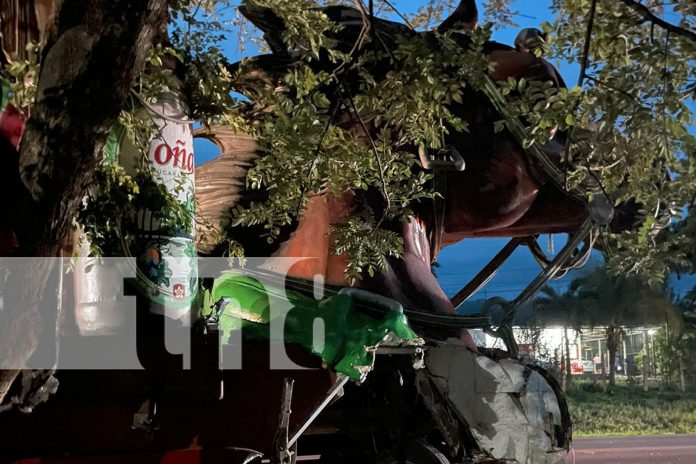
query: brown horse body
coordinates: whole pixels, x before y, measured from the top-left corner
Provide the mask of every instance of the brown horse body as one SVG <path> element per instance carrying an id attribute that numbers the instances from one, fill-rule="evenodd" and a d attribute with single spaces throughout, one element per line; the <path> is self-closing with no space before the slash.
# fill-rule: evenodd
<path id="1" fill-rule="evenodd" d="M 323 370 L 283 371 L 269 369 L 267 347 L 244 346 L 244 371 L 224 372 L 226 398 L 219 402 L 219 376 L 202 377 L 199 370 L 165 377 L 158 366 L 153 377 L 150 372 L 62 372 L 60 395 L 30 415 L 13 412 L 0 416 L 0 428 L 6 431 L 2 445 L 4 457 L 56 456 L 62 462 L 165 462 L 162 450 L 204 447 L 212 451 L 233 446 L 249 446 L 270 453 L 277 424 L 277 407 L 284 378 L 297 378 L 291 427 L 293 431 L 329 386 L 329 376 Z M 364 287 L 414 307 L 447 313 L 455 311 L 431 271 L 435 234 L 441 234 L 439 242 L 444 246 L 469 237 L 533 235 L 544 232 L 574 231 L 585 216 L 584 208 L 563 196 L 527 160 L 523 150 L 507 133 L 495 134 L 487 117 L 479 118 L 480 111 L 467 111 L 474 138 L 456 134 L 448 141 L 459 148 L 468 165 L 465 171 L 447 173 L 442 230 L 433 227 L 432 212 L 426 207 L 400 229 L 404 242 L 404 257 L 389 260 L 389 268 L 384 274 L 362 280 Z M 293 231 L 270 256 L 265 266 L 273 270 L 279 257 L 309 257 L 290 269 L 290 275 L 310 279 L 320 275 L 330 284 L 347 285 L 343 276 L 347 257 L 331 255 L 330 227 L 352 211 L 356 200 L 349 191 L 339 198 L 317 196 L 310 201 Z M 256 157 L 254 141 L 224 128 L 216 133 L 223 153 L 219 158 L 199 167 L 196 173 L 201 215 L 219 224 L 231 206 L 240 201 L 244 175 Z M 507 50 L 490 53 L 497 66 L 493 78 L 538 75 L 538 65 L 548 70 L 548 65 L 528 54 Z M 160 398 L 157 411 L 162 425 L 156 435 L 133 429 L 135 410 L 142 416 L 144 400 L 152 400 L 153 390 Z M 218 343 L 204 343 L 196 348 L 208 359 L 215 359 L 208 351 Z M 244 242 L 260 246 L 264 239 L 252 233 Z M 468 11 L 458 10 L 471 28 L 475 23 Z M 223 462 L 211 454 L 195 462 Z M 468 347 L 476 349 L 470 338 L 464 336 Z M 318 367 L 316 358 L 306 365 Z M 104 424 L 104 417 L 109 417 L 108 428 Z M 56 422 L 68 425 L 56 428 Z"/>
<path id="2" fill-rule="evenodd" d="M 469 128 L 468 133 L 452 133 L 445 142 L 457 148 L 465 160 L 466 168 L 463 172 L 453 171 L 438 175 L 446 175 L 443 212 L 435 212 L 426 205 L 418 215 L 399 227 L 404 241 L 404 255 L 398 259 L 389 259 L 388 270 L 375 277 L 365 276 L 358 285 L 380 294 L 395 298 L 404 305 L 432 311 L 452 314 L 455 310 L 431 271 L 431 264 L 440 247 L 453 244 L 463 239 L 476 237 L 527 236 L 543 233 L 575 231 L 586 217 L 585 208 L 551 185 L 543 173 L 532 165 L 526 153 L 508 132 L 496 133 L 492 122 L 499 118 L 485 96 L 472 92 L 465 104 L 451 110 L 465 120 Z M 328 284 L 348 286 L 343 274 L 347 257 L 331 255 L 331 225 L 340 221 L 355 208 L 355 195 L 347 193 L 338 198 L 318 196 L 309 201 L 294 230 L 267 261 L 265 267 L 270 270 L 278 268 L 277 258 L 294 257 L 308 258 L 290 269 L 290 276 L 312 280 L 320 274 Z M 563 85 L 560 77 L 550 63 L 527 52 L 496 44 L 488 55 L 495 67 L 490 76 L 497 81 L 510 77 L 553 81 L 557 85 Z M 340 119 L 347 130 L 355 130 L 350 125 L 351 117 L 349 113 Z M 433 214 L 441 214 L 441 227 L 435 230 Z M 214 169 L 205 167 L 209 175 L 222 175 Z M 465 336 L 468 346 L 475 348 L 470 338 Z M 198 174 L 199 184 L 206 180 Z"/>

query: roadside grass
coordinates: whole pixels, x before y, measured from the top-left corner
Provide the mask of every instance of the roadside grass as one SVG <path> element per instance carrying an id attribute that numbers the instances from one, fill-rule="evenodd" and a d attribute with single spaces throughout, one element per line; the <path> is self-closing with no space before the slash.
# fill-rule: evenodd
<path id="1" fill-rule="evenodd" d="M 696 392 L 652 391 L 645 392 L 639 387 L 627 385 L 618 385 L 606 392 L 599 384 L 589 383 L 579 383 L 567 396 L 569 407 L 573 421 L 573 436 L 644 435 L 686 433 L 696 433 Z"/>

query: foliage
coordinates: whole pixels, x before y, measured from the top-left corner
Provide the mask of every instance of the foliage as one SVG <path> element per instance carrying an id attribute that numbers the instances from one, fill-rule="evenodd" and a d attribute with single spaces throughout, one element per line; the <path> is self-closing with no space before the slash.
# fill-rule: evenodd
<path id="1" fill-rule="evenodd" d="M 154 177 L 149 168 L 143 167 L 131 176 L 122 166 L 106 163 L 95 172 L 94 184 L 84 201 L 75 222 L 83 231 L 91 256 L 121 256 L 133 242 L 133 233 L 137 230 L 135 222 L 140 211 L 152 211 L 165 212 L 159 216 L 161 230 L 164 234 L 177 235 L 182 230 L 191 231 L 191 215 L 189 205 L 179 203 L 174 195 L 169 193 L 164 185 Z"/>
<path id="2" fill-rule="evenodd" d="M 624 277 L 612 275 L 605 267 L 599 267 L 585 273 L 575 280 L 579 299 L 583 301 L 583 313 L 579 315 L 581 321 L 589 326 L 619 327 L 628 325 L 637 326 L 668 323 L 676 330 L 680 330 L 681 322 L 679 311 L 671 302 L 663 287 L 650 287 L 638 278 L 634 276 Z"/>
<path id="3" fill-rule="evenodd" d="M 308 59 L 319 59 L 319 54 L 322 49 L 327 50 L 330 56 L 335 59 L 341 54 L 333 49 L 331 41 L 327 37 L 327 33 L 338 31 L 338 26 L 329 20 L 327 16 L 317 8 L 318 4 L 312 0 L 249 0 L 246 4 L 253 7 L 264 8 L 271 8 L 278 17 L 286 24 L 282 34 L 282 40 L 291 54 Z"/>
<path id="4" fill-rule="evenodd" d="M 579 87 L 574 87 L 570 89 L 562 88 L 558 90 L 551 81 L 540 82 L 536 81 L 528 81 L 523 78 L 517 80 L 509 77 L 506 82 L 500 83 L 502 94 L 507 97 L 509 114 L 513 117 L 521 118 L 526 121 L 531 138 L 524 141 L 524 145 L 528 147 L 535 143 L 545 144 L 557 130 L 567 130 L 574 126 L 575 122 L 574 113 L 583 93 Z M 502 130 L 504 120 L 497 121 L 497 127 Z"/>
<path id="5" fill-rule="evenodd" d="M 683 317 L 686 330 L 692 331 L 696 331 L 696 285 L 684 295 L 678 302 Z"/>
<path id="6" fill-rule="evenodd" d="M 694 384 L 696 380 L 696 333 L 690 332 L 682 335 L 676 334 L 667 328 L 660 328 L 655 334 L 652 339 L 655 355 L 655 361 L 660 379 L 668 386 L 676 387 L 680 385 L 680 369 L 684 370 L 685 383 L 690 384 Z"/>
<path id="7" fill-rule="evenodd" d="M 232 76 L 226 66 L 227 62 L 222 49 L 226 35 L 233 34 L 234 22 L 223 19 L 223 12 L 232 7 L 229 0 L 178 0 L 170 3 L 170 14 L 172 21 L 170 25 L 169 37 L 172 45 L 164 49 L 177 57 L 183 70 L 184 90 L 192 117 L 207 124 L 219 123 L 231 125 L 237 129 L 244 130 L 238 112 L 241 103 L 231 95 Z M 155 74 L 161 74 L 162 68 L 156 69 Z"/>
<path id="8" fill-rule="evenodd" d="M 261 146 L 274 156 L 263 157 L 248 175 L 249 187 L 268 191 L 270 199 L 235 211 L 236 224 L 246 225 L 263 224 L 268 231 L 268 240 L 275 240 L 283 226 L 288 225 L 302 210 L 306 200 L 316 194 L 338 196 L 349 190 L 367 195 L 378 193 L 382 204 L 375 208 L 364 206 L 355 210 L 351 217 L 335 225 L 332 230 L 336 238 L 334 252 L 349 254 L 346 278 L 355 281 L 363 270 L 371 275 L 386 267 L 386 256 L 400 256 L 404 245 L 392 225 L 408 220 L 413 202 L 434 197 L 425 187 L 430 177 L 422 173 L 414 175 L 415 155 L 408 147 L 419 146 L 437 149 L 442 146 L 442 137 L 450 130 L 466 130 L 463 122 L 450 112 L 448 104 L 461 101 L 462 87 L 489 65 L 479 50 L 486 37 L 484 28 L 475 36 L 473 49 L 465 54 L 448 34 L 440 36 L 439 54 L 433 56 L 432 49 L 422 39 L 404 40 L 394 51 L 369 54 L 360 61 L 360 76 L 364 83 L 360 94 L 352 96 L 339 69 L 348 69 L 354 64 L 345 60 L 331 73 L 314 71 L 305 63 L 298 63 L 282 80 L 281 91 L 256 89 L 255 103 L 272 110 L 258 126 L 256 134 Z M 334 120 L 333 115 L 337 109 L 335 104 L 355 109 L 376 127 L 376 137 L 365 130 L 357 134 L 343 130 Z M 371 63 L 386 59 L 395 69 L 379 80 L 368 72 Z M 329 84 L 338 86 L 342 99 L 323 93 Z M 305 45 L 288 43 L 286 48 L 316 54 Z M 328 54 L 335 58 L 352 59 L 329 49 Z M 325 38 L 316 42 L 327 48 L 332 42 Z M 295 17 L 283 11 L 284 21 L 293 21 Z M 306 25 L 302 23 L 289 29 L 300 29 Z"/>
<path id="9" fill-rule="evenodd" d="M 669 300 L 668 296 L 661 287 L 653 288 L 647 286 L 637 277 L 620 277 L 612 275 L 606 267 L 598 267 L 587 271 L 572 280 L 564 293 L 546 286 L 532 303 L 537 324 L 546 325 L 567 326 L 577 330 L 599 327 L 618 327 L 628 325 L 638 326 L 650 324 L 660 324 L 668 322 L 675 330 L 679 330 L 681 324 L 679 311 Z"/>
<path id="10" fill-rule="evenodd" d="M 577 313 L 580 306 L 580 301 L 577 297 L 577 287 L 573 282 L 566 292 L 562 293 L 557 292 L 553 287 L 545 286 L 541 291 L 541 295 L 536 298 L 532 303 L 537 326 L 542 326 L 545 322 L 547 325 L 551 321 L 557 321 L 564 329 L 563 334 L 562 365 L 565 366 L 565 375 L 564 390 L 567 391 L 571 389 L 573 383 L 571 365 L 570 344 L 568 329 L 572 328 L 578 331 L 580 328 L 577 321 Z"/>
<path id="11" fill-rule="evenodd" d="M 154 177 L 149 165 L 143 162 L 139 162 L 135 172 L 129 174 L 122 168 L 104 160 L 97 168 L 87 196 L 83 199 L 82 206 L 73 222 L 83 231 L 91 256 L 118 256 L 123 254 L 123 243 L 129 243 L 130 235 L 135 229 L 132 223 L 138 211 L 147 209 L 164 212 L 161 224 L 164 230 L 191 229 L 191 205 L 180 204 Z M 41 46 L 31 42 L 27 47 L 29 58 L 25 60 L 14 60 L 5 66 L 3 74 L 9 82 L 9 102 L 25 115 L 29 116 L 36 94 L 36 85 L 40 69 Z M 173 48 L 159 45 L 149 51 L 147 62 L 151 72 L 142 74 L 138 83 L 144 99 L 154 100 L 163 90 L 175 87 L 172 71 L 164 66 L 165 57 L 181 58 Z M 135 101 L 121 112 L 118 126 L 114 128 L 113 133 L 125 130 L 126 138 L 143 153 L 147 152 L 150 141 L 159 134 L 151 118 Z"/>
<path id="12" fill-rule="evenodd" d="M 518 12 L 511 9 L 512 0 L 488 0 L 484 5 L 484 18 L 487 22 L 491 22 L 495 28 L 510 27 L 516 26 L 514 19 Z"/>
<path id="13" fill-rule="evenodd" d="M 160 231 L 173 236 L 183 231 L 192 232 L 194 206 L 176 199 L 180 190 L 184 188 L 185 179 L 170 193 L 160 181 L 145 157 L 152 140 L 159 136 L 159 132 L 150 113 L 142 106 L 155 102 L 166 92 L 183 92 L 180 77 L 181 65 L 199 72 L 196 91 L 187 92 L 190 109 L 194 115 L 206 114 L 210 119 L 221 116 L 210 109 L 229 104 L 228 113 L 235 112 L 234 100 L 229 97 L 229 74 L 219 61 L 223 56 L 206 42 L 210 34 L 222 28 L 222 23 L 198 20 L 196 10 L 212 11 L 216 2 L 199 2 L 174 2 L 172 8 L 173 17 L 184 16 L 187 32 L 186 47 L 177 41 L 182 34 L 180 30 L 172 30 L 173 45 L 157 43 L 149 50 L 146 62 L 146 72 L 141 74 L 129 105 L 122 110 L 117 124 L 110 135 L 119 139 L 118 143 L 132 144 L 143 156 L 135 162 L 135 167 L 128 171 L 118 164 L 118 159 L 109 159 L 107 154 L 95 173 L 92 185 L 75 220 L 76 225 L 80 227 L 89 246 L 90 256 L 121 256 L 133 243 L 138 213 L 144 211 L 157 211 Z M 225 121 L 231 124 L 237 121 L 235 116 L 227 115 Z M 194 56 L 208 61 L 204 63 L 196 62 Z M 223 40 L 219 35 L 215 40 Z"/>
<path id="14" fill-rule="evenodd" d="M 589 389 L 582 385 L 568 394 L 567 398 L 573 422 L 574 436 L 620 435 L 641 435 L 675 433 L 696 433 L 696 393 L 658 392 L 643 392 L 640 388 L 629 386 L 617 385 L 607 392 L 597 388 Z"/>
<path id="15" fill-rule="evenodd" d="M 133 243 L 134 234 L 138 229 L 136 223 L 139 211 L 158 211 L 159 227 L 162 233 L 174 236 L 183 231 L 191 233 L 192 229 L 194 205 L 187 202 L 180 202 L 177 197 L 185 185 L 186 180 L 183 176 L 171 193 L 158 177 L 145 155 L 148 151 L 150 143 L 159 133 L 150 115 L 138 105 L 131 108 L 121 112 L 118 125 L 113 128 L 110 137 L 116 138 L 119 144 L 132 144 L 142 155 L 129 170 L 118 164 L 118 152 L 115 159 L 110 159 L 107 153 L 95 172 L 92 184 L 75 219 L 75 224 L 83 233 L 91 256 L 122 256 Z"/>
<path id="16" fill-rule="evenodd" d="M 373 276 L 378 271 L 387 267 L 386 256 L 400 257 L 400 251 L 403 247 L 403 240 L 400 235 L 390 231 L 377 229 L 372 218 L 360 219 L 353 217 L 337 225 L 333 231 L 339 232 L 334 248 L 336 254 L 348 254 L 351 258 L 347 265 L 346 274 L 350 279 L 355 280 L 365 271 L 368 275 Z M 370 240 L 365 240 L 365 237 L 370 237 Z"/>
<path id="17" fill-rule="evenodd" d="M 661 281 L 667 273 L 666 264 L 685 265 L 685 250 L 693 246 L 693 236 L 673 229 L 666 230 L 656 237 L 653 226 L 672 217 L 682 220 L 681 207 L 692 202 L 695 171 L 693 157 L 696 139 L 687 129 L 693 125 L 693 87 L 696 77 L 694 62 L 696 43 L 687 37 L 671 33 L 643 18 L 621 1 L 598 1 L 588 56 L 589 60 L 582 97 L 575 120 L 577 127 L 588 131 L 578 138 L 571 150 L 571 162 L 576 166 L 568 174 L 571 182 L 595 172 L 618 204 L 633 198 L 642 205 L 642 227 L 615 235 L 609 262 L 615 272 L 644 275 L 652 284 Z M 550 56 L 580 64 L 591 3 L 586 0 L 555 0 L 554 5 L 557 17 L 553 24 L 544 25 L 549 34 Z M 693 27 L 693 4 L 687 1 L 676 1 L 671 8 L 683 27 Z"/>
<path id="18" fill-rule="evenodd" d="M 655 363 L 658 369 L 658 374 L 662 381 L 667 384 L 671 384 L 678 379 L 680 366 L 680 358 L 682 354 L 679 348 L 679 343 L 674 334 L 664 328 L 660 328 L 655 334 L 652 339 L 655 355 Z"/>
<path id="19" fill-rule="evenodd" d="M 640 369 L 642 369 L 643 364 L 646 353 L 645 347 L 642 348 L 634 357 L 634 362 L 636 366 L 640 366 Z"/>
<path id="20" fill-rule="evenodd" d="M 567 292 L 560 294 L 550 287 L 543 288 L 541 297 L 534 300 L 538 318 L 547 323 L 559 323 L 565 327 L 572 327 L 579 331 L 584 328 L 605 327 L 610 370 L 609 374 L 610 384 L 615 382 L 615 361 L 617 352 L 624 333 L 622 326 L 669 323 L 673 330 L 680 330 L 682 325 L 679 311 L 669 300 L 663 289 L 647 287 L 637 276 L 619 277 L 610 275 L 606 268 L 600 267 L 588 272 L 572 281 Z"/>
<path id="21" fill-rule="evenodd" d="M 560 326 L 579 330 L 585 325 L 581 318 L 585 316 L 580 313 L 583 303 L 578 295 L 578 281 L 573 281 L 565 292 L 560 292 L 550 286 L 546 286 L 541 290 L 539 295 L 531 302 L 530 308 L 533 312 L 532 320 L 532 324 L 538 326 Z"/>
<path id="22" fill-rule="evenodd" d="M 426 3 L 418 9 L 416 13 L 408 17 L 409 23 L 415 28 L 428 30 L 436 26 L 444 20 L 449 12 L 455 8 L 458 2 L 455 0 L 433 0 Z"/>
<path id="23" fill-rule="evenodd" d="M 543 341 L 544 328 L 539 326 L 533 326 L 529 327 L 520 327 L 516 329 L 516 341 L 520 344 L 528 344 L 533 352 L 536 359 L 545 360 L 552 359 L 552 347 Z"/>
<path id="24" fill-rule="evenodd" d="M 29 43 L 26 48 L 29 58 L 25 60 L 17 60 L 7 64 L 2 75 L 7 78 L 9 82 L 9 102 L 23 114 L 27 115 L 34 101 L 36 93 L 36 83 L 38 78 L 39 66 L 39 53 L 40 49 L 38 45 L 34 43 Z"/>
<path id="25" fill-rule="evenodd" d="M 276 82 L 241 83 L 243 75 L 231 72 L 222 45 L 227 36 L 238 33 L 240 43 L 259 36 L 233 17 L 231 0 L 171 0 L 169 41 L 153 48 L 137 88 L 141 98 L 150 100 L 177 75 L 182 78 L 192 115 L 206 124 L 226 124 L 255 135 L 269 153 L 250 174 L 249 186 L 268 191 L 268 200 L 237 211 L 238 224 L 264 224 L 269 241 L 277 238 L 280 228 L 296 219 L 311 195 L 337 196 L 350 189 L 380 194 L 382 205 L 371 210 L 360 208 L 334 229 L 340 249 L 352 256 L 347 275 L 354 279 L 358 269 L 373 273 L 388 255 L 400 255 L 401 245 L 393 234 L 394 225 L 406 219 L 414 202 L 432 197 L 425 175 L 414 179 L 411 174 L 416 146 L 437 148 L 447 133 L 466 130 L 465 124 L 451 111 L 467 85 L 476 88 L 479 77 L 489 66 L 480 46 L 493 28 L 513 24 L 515 13 L 511 0 L 484 1 L 484 19 L 492 21 L 473 32 L 473 47 L 465 51 L 447 34 L 438 35 L 438 47 L 425 47 L 421 40 L 405 40 L 387 58 L 367 33 L 355 47 L 368 46 L 377 50 L 363 59 L 337 50 L 330 34 L 338 30 L 316 6 L 331 4 L 359 5 L 349 0 L 248 0 L 248 5 L 271 8 L 286 24 L 282 44 L 291 56 L 305 61 Z M 511 112 L 525 120 L 534 139 L 543 143 L 555 128 L 573 127 L 571 147 L 564 166 L 569 187 L 595 176 L 616 203 L 635 201 L 640 207 L 640 225 L 609 237 L 606 248 L 612 272 L 644 276 L 652 286 L 666 277 L 669 266 L 685 266 L 696 259 L 696 225 L 692 215 L 683 215 L 694 203 L 696 137 L 688 131 L 693 124 L 693 98 L 696 85 L 696 43 L 685 34 L 672 32 L 639 14 L 621 1 L 597 0 L 594 14 L 588 0 L 553 0 L 554 22 L 542 25 L 548 37 L 545 49 L 549 58 L 582 64 L 585 44 L 589 45 L 583 86 L 557 91 L 539 83 L 511 80 L 500 85 L 510 102 Z M 364 84 L 356 95 L 343 96 L 343 104 L 354 106 L 366 121 L 378 128 L 376 140 L 366 141 L 364 134 L 346 133 L 330 116 L 337 96 L 325 93 L 330 86 L 340 86 L 346 72 L 358 72 Z M 454 0 L 426 0 L 415 14 L 404 16 L 414 28 L 433 28 L 457 6 Z M 24 110 L 32 99 L 33 81 L 23 78 L 38 71 L 29 63 L 17 63 L 4 71 L 13 81 L 13 96 Z M 694 29 L 693 2 L 679 0 L 666 6 L 649 3 L 652 12 L 670 12 L 677 28 Z M 137 146 L 146 145 L 148 127 L 137 114 L 135 100 L 120 118 Z M 104 229 L 97 235 L 110 236 L 110 226 L 129 205 L 113 205 L 112 213 L 93 204 L 90 214 Z M 119 173 L 103 172 L 98 176 L 104 190 L 131 185 L 128 181 L 118 185 Z M 307 66 L 325 53 L 336 66 L 333 72 L 315 72 Z M 393 70 L 385 76 L 372 76 L 370 70 L 376 61 L 386 59 Z M 374 0 L 376 14 L 396 15 L 389 2 Z M 124 202 L 137 193 L 131 190 L 114 198 Z M 591 13 L 594 24 L 588 39 L 587 28 Z M 659 232 L 671 219 L 680 222 Z M 246 91 L 245 97 L 230 91 Z"/>
<path id="26" fill-rule="evenodd" d="M 654 286 L 664 278 L 668 264 L 686 265 L 686 251 L 693 241 L 688 234 L 673 228 L 657 234 L 657 228 L 672 216 L 679 219 L 679 207 L 691 200 L 694 171 L 690 157 L 695 144 L 687 129 L 692 122 L 692 113 L 686 102 L 694 76 L 692 60 L 694 45 L 687 38 L 668 33 L 636 17 L 636 13 L 620 2 L 598 2 L 588 56 L 589 60 L 584 87 L 557 92 L 534 83 L 509 81 L 503 85 L 503 91 L 509 94 L 514 115 L 524 116 L 536 141 L 544 142 L 554 128 L 574 127 L 571 154 L 566 165 L 568 184 L 573 185 L 590 176 L 596 176 L 618 204 L 633 199 L 642 204 L 641 227 L 612 236 L 609 260 L 612 271 L 642 275 Z M 438 146 L 442 133 L 467 129 L 448 110 L 449 103 L 457 101 L 461 84 L 477 85 L 474 68 L 481 69 L 483 57 L 449 45 L 446 36 L 435 50 L 425 48 L 417 41 L 403 42 L 393 53 L 400 65 L 382 80 L 372 80 L 365 70 L 370 63 L 361 62 L 365 85 L 356 99 L 361 112 L 374 115 L 373 123 L 390 130 L 389 139 L 397 146 L 419 145 Z M 588 2 L 575 0 L 553 2 L 558 20 L 544 27 L 551 37 L 547 45 L 551 57 L 580 63 L 586 38 Z M 288 49 L 316 58 L 318 48 L 332 49 L 330 41 L 319 36 L 331 28 L 313 14 L 304 13 L 305 3 L 298 7 L 275 2 L 271 7 L 290 25 L 285 38 Z M 433 18 L 441 18 L 452 5 L 442 1 L 431 1 L 412 18 L 421 27 L 431 25 Z M 509 2 L 492 2 L 488 11 L 500 11 L 510 19 Z M 250 214 L 262 221 L 264 208 L 258 205 Z M 678 2 L 677 8 L 687 20 L 692 12 Z M 279 204 L 283 190 L 276 190 L 270 203 Z M 287 206 L 281 215 L 284 222 L 294 217 Z M 314 166 L 311 157 L 304 156 L 304 164 Z M 477 31 L 484 36 L 490 26 L 486 26 Z M 396 183 L 409 182 L 397 177 Z M 276 185 L 270 178 L 266 185 Z"/>
<path id="27" fill-rule="evenodd" d="M 359 108 L 364 108 L 367 113 L 374 114 L 374 123 L 377 127 L 388 130 L 392 135 L 390 141 L 398 146 L 416 145 L 436 149 L 441 147 L 443 137 L 451 131 L 468 131 L 464 121 L 452 112 L 452 104 L 462 103 L 464 87 L 479 84 L 481 73 L 492 66 L 482 53 L 482 46 L 491 32 L 485 28 L 477 31 L 472 37 L 473 43 L 471 49 L 465 50 L 454 39 L 450 32 L 437 36 L 437 46 L 433 47 L 420 37 L 400 42 L 398 47 L 389 54 L 389 65 L 393 67 L 383 79 L 377 80 L 368 74 L 362 73 L 365 80 L 363 94 L 357 98 Z"/>

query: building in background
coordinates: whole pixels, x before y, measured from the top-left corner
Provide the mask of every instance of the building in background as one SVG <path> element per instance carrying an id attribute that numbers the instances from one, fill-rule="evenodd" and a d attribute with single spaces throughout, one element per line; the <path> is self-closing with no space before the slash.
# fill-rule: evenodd
<path id="1" fill-rule="evenodd" d="M 569 349 L 573 375 L 599 375 L 609 373 L 609 363 L 605 327 L 576 331 L 568 328 Z M 520 353 L 561 368 L 565 354 L 564 329 L 559 327 L 537 328 L 517 326 L 513 329 Z M 624 329 L 624 334 L 617 356 L 617 374 L 632 376 L 642 375 L 643 366 L 640 360 L 647 352 L 649 369 L 648 376 L 656 376 L 654 348 L 651 341 L 659 327 L 632 327 Z M 504 348 L 502 341 L 485 333 L 481 329 L 474 332 L 475 341 L 481 346 L 488 348 Z M 599 362 L 594 362 L 598 356 Z"/>

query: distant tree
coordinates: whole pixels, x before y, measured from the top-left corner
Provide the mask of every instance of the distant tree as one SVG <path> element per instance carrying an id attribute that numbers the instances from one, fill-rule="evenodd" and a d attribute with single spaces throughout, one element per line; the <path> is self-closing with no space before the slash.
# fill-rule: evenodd
<path id="1" fill-rule="evenodd" d="M 685 330 L 690 331 L 696 331 L 696 286 L 687 292 L 681 300 L 679 300 L 679 306 L 681 310 L 685 326 Z"/>
<path id="2" fill-rule="evenodd" d="M 547 360 L 550 356 L 550 346 L 543 340 L 544 330 L 543 328 L 535 324 L 525 327 L 521 327 L 517 336 L 518 343 L 528 344 L 535 358 Z"/>
<path id="3" fill-rule="evenodd" d="M 574 280 L 565 292 L 561 293 L 554 288 L 549 286 L 544 287 L 541 291 L 541 295 L 534 300 L 533 305 L 535 315 L 536 325 L 559 325 L 563 328 L 564 338 L 564 362 L 565 380 L 564 384 L 566 392 L 572 388 L 572 372 L 570 362 L 570 344 L 568 333 L 568 328 L 579 330 L 580 326 L 577 316 L 580 302 L 577 292 L 577 286 Z"/>
<path id="4" fill-rule="evenodd" d="M 535 319 L 537 324 L 548 326 L 555 325 L 563 327 L 565 336 L 566 385 L 571 385 L 570 368 L 569 341 L 567 335 L 568 328 L 579 330 L 603 327 L 605 331 L 609 363 L 609 385 L 615 385 L 616 363 L 617 353 L 624 334 L 623 328 L 628 325 L 634 326 L 650 324 L 667 324 L 675 332 L 680 332 L 682 326 L 680 312 L 670 301 L 669 297 L 662 288 L 652 288 L 645 285 L 643 281 L 634 277 L 618 277 L 610 274 L 604 267 L 593 270 L 573 280 L 566 291 L 562 293 L 551 287 L 542 288 L 541 295 L 534 302 Z"/>
<path id="5" fill-rule="evenodd" d="M 679 385 L 683 391 L 687 384 L 693 384 L 696 365 L 696 359 L 693 358 L 696 354 L 696 332 L 690 332 L 682 334 L 675 333 L 667 327 L 664 327 L 659 329 L 653 338 L 653 343 L 655 354 L 655 362 L 660 379 L 668 386 L 672 386 Z"/>
<path id="6" fill-rule="evenodd" d="M 676 303 L 684 320 L 684 333 L 679 333 L 667 326 L 659 329 L 653 338 L 655 353 L 655 361 L 659 376 L 668 385 L 678 385 L 683 389 L 688 385 L 696 385 L 696 324 L 694 324 L 694 314 L 696 314 L 696 290 L 692 289 L 683 298 L 679 299 Z"/>
<path id="7" fill-rule="evenodd" d="M 574 281 L 577 288 L 577 297 L 581 303 L 581 310 L 576 314 L 577 322 L 586 327 L 604 327 L 605 331 L 609 361 L 609 385 L 615 385 L 616 363 L 617 353 L 624 334 L 623 327 L 651 324 L 666 323 L 677 331 L 681 331 L 681 321 L 678 310 L 671 302 L 664 288 L 649 287 L 641 280 L 634 277 L 622 277 L 609 274 L 605 267 L 595 269 Z"/>

